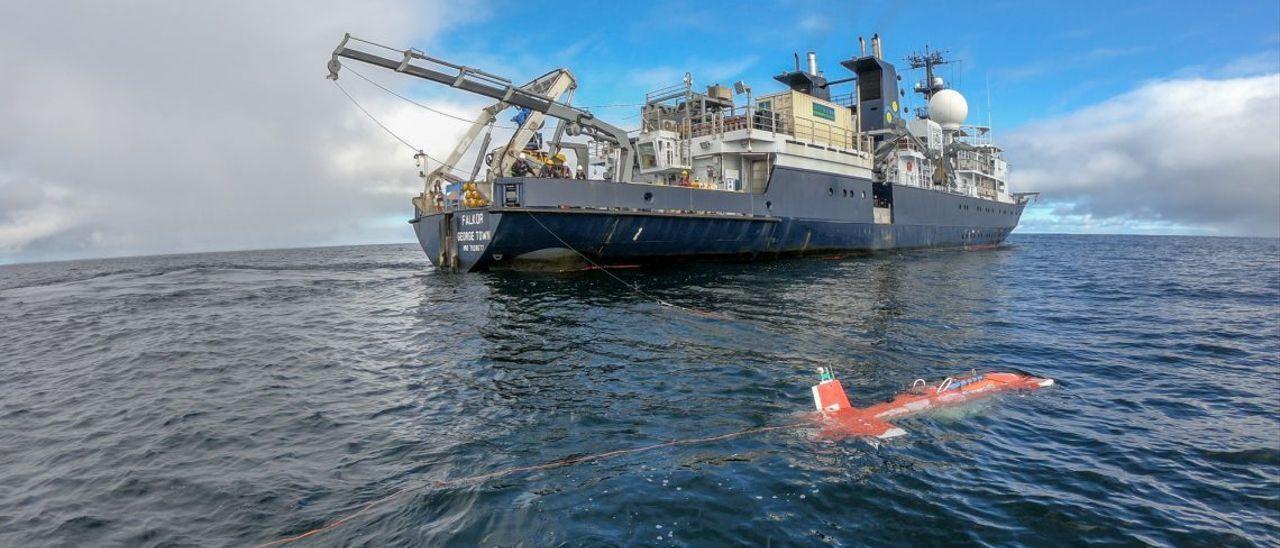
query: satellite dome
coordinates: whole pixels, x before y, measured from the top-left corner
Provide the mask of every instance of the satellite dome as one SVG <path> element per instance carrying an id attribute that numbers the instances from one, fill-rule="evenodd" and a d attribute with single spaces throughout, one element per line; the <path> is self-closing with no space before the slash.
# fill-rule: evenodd
<path id="1" fill-rule="evenodd" d="M 942 126 L 943 130 L 957 130 L 964 121 L 968 113 L 968 105 L 963 95 L 952 89 L 944 89 L 935 93 L 929 101 L 929 118 Z"/>

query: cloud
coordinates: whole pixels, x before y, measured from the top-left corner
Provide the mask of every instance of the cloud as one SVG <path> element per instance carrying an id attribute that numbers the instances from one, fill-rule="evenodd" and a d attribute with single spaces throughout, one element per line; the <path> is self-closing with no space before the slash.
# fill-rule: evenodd
<path id="1" fill-rule="evenodd" d="M 1082 51 L 1074 51 L 1068 54 L 1052 57 L 1041 56 L 1032 62 L 1018 66 L 995 68 L 990 74 L 998 80 L 1009 82 L 1017 82 L 1052 74 L 1093 67 L 1099 62 L 1140 54 L 1151 50 L 1150 46 L 1128 46 L 1126 47 L 1097 47 Z"/>
<path id="2" fill-rule="evenodd" d="M 1042 199 L 1059 208 L 1049 218 L 1069 222 L 1073 220 L 1095 227 L 1125 226 L 1142 230 L 1168 229 L 1213 234 L 1280 236 L 1280 73 L 1252 77 L 1220 79 L 1195 78 L 1155 81 L 1101 103 L 1055 118 L 1026 124 L 1004 138 L 1017 189 L 1043 192 Z"/>
<path id="3" fill-rule="evenodd" d="M 156 2 L 120 6 L 91 1 L 58 3 L 11 2 L 0 5 L 0 64 L 6 71 L 0 86 L 0 246 L 0 261 L 360 242 L 410 240 L 411 231 L 375 220 L 409 215 L 408 198 L 417 181 L 411 153 L 367 120 L 324 77 L 326 59 L 345 31 L 390 44 L 426 48 L 437 32 L 477 12 L 455 2 L 391 0 L 369 3 L 286 1 L 259 3 Z M 424 113 L 350 79 L 343 80 L 368 108 L 434 155 L 442 155 L 465 124 Z M 450 111 L 473 115 L 471 98 L 440 102 Z"/>
<path id="4" fill-rule="evenodd" d="M 65 230 L 77 228 L 80 224 L 76 215 L 76 208 L 71 203 L 73 194 L 66 188 L 32 182 L 0 179 L 0 253 L 17 251 L 34 242 L 51 236 Z"/>
<path id="5" fill-rule="evenodd" d="M 799 29 L 807 33 L 814 34 L 822 34 L 830 31 L 832 26 L 830 17 L 824 15 L 819 13 L 808 13 L 801 18 L 798 24 Z"/>

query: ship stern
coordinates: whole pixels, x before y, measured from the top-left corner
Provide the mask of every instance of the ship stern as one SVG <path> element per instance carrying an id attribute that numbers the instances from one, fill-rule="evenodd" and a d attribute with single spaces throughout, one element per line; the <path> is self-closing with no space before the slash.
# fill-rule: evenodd
<path id="1" fill-rule="evenodd" d="M 419 244 L 433 265 L 442 269 L 466 272 L 484 269 L 487 262 L 488 248 L 496 228 L 501 218 L 501 214 L 482 209 L 470 209 L 433 213 L 419 216 L 411 221 Z"/>

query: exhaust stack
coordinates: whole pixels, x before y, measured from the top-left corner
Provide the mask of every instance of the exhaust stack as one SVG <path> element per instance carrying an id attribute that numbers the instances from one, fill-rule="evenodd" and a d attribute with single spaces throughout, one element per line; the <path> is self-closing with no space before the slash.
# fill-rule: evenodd
<path id="1" fill-rule="evenodd" d="M 811 75 L 816 76 L 819 74 L 817 64 L 817 60 L 816 53 L 810 50 L 807 55 L 808 65 L 808 71 Z"/>

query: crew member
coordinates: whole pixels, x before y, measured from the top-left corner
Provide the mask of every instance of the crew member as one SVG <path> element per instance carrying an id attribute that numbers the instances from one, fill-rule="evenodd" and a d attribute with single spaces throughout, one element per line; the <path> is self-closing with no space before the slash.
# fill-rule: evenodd
<path id="1" fill-rule="evenodd" d="M 533 174 L 533 170 L 526 159 L 520 158 L 512 165 L 512 175 L 518 177 L 529 176 Z"/>
<path id="2" fill-rule="evenodd" d="M 429 191 L 431 202 L 437 211 L 443 211 L 444 207 L 444 197 L 438 187 L 434 187 Z"/>

